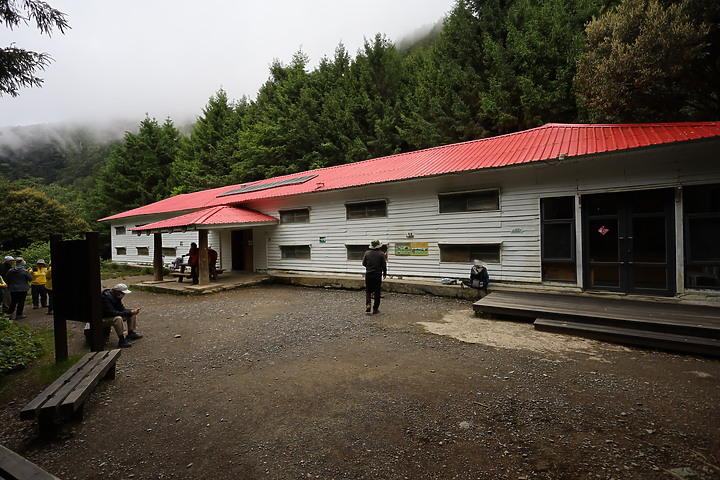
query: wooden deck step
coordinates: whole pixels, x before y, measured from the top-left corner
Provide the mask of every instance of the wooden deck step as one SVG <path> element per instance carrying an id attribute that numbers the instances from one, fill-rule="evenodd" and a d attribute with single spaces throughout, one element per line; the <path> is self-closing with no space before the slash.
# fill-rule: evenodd
<path id="1" fill-rule="evenodd" d="M 473 304 L 474 311 L 511 316 L 563 320 L 580 323 L 587 323 L 697 337 L 720 339 L 720 308 L 711 306 L 691 305 L 684 304 L 571 295 L 503 291 L 493 292 Z"/>
<path id="2" fill-rule="evenodd" d="M 720 339 L 682 335 L 641 329 L 635 329 L 581 322 L 541 318 L 537 318 L 534 322 L 535 329 L 555 333 L 566 333 L 606 341 L 675 351 L 679 351 L 712 356 L 720 356 Z"/>

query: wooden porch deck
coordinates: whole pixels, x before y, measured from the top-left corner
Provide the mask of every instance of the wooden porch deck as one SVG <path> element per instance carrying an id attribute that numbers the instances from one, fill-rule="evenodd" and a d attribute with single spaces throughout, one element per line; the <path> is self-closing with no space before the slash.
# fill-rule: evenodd
<path id="1" fill-rule="evenodd" d="M 477 312 L 534 319 L 535 328 L 539 330 L 567 333 L 613 342 L 708 355 L 720 356 L 720 307 L 652 301 L 584 296 L 506 291 L 496 291 L 475 302 L 473 308 Z"/>

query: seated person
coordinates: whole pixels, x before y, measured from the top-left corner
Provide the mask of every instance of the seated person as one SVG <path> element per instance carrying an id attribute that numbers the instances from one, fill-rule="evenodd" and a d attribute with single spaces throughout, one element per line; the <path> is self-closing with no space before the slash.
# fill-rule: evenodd
<path id="1" fill-rule="evenodd" d="M 487 290 L 489 283 L 489 274 L 486 268 L 482 265 L 481 261 L 477 259 L 473 261 L 473 266 L 471 267 L 470 278 L 462 281 L 463 284 L 469 287 L 474 288 Z"/>
<path id="2" fill-rule="evenodd" d="M 171 263 L 172 267 L 171 268 L 175 270 L 179 269 L 181 265 L 183 262 L 183 256 L 175 258 L 175 260 Z"/>
<path id="3" fill-rule="evenodd" d="M 131 293 L 125 284 L 117 284 L 111 289 L 103 290 L 101 295 L 102 301 L 102 322 L 104 327 L 113 327 L 119 339 L 117 347 L 124 348 L 133 346 L 128 340 L 137 340 L 143 337 L 143 336 L 135 332 L 136 324 L 136 317 L 140 312 L 140 308 L 134 309 L 125 308 L 122 302 L 122 298 L 127 294 Z M 128 332 L 126 337 L 124 333 L 124 321 L 127 322 Z"/>

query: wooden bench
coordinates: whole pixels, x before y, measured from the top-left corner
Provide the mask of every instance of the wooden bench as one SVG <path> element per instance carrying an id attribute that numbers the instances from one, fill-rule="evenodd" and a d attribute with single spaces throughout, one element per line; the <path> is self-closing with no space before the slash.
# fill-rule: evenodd
<path id="1" fill-rule="evenodd" d="M 38 480 L 59 480 L 57 477 L 43 470 L 33 463 L 21 456 L 1 445 L 0 446 L 0 478 L 10 480 L 25 480 L 29 479 Z"/>
<path id="2" fill-rule="evenodd" d="M 19 413 L 22 420 L 37 418 L 42 428 L 51 426 L 55 419 L 71 417 L 82 419 L 83 407 L 84 402 L 101 379 L 115 379 L 116 362 L 121 353 L 120 349 L 88 353 L 34 399 L 27 404 Z"/>
<path id="3" fill-rule="evenodd" d="M 191 273 L 189 271 L 185 272 L 175 271 L 171 271 L 169 275 L 173 277 L 179 277 L 178 281 L 182 283 L 183 278 L 189 278 L 191 277 Z"/>

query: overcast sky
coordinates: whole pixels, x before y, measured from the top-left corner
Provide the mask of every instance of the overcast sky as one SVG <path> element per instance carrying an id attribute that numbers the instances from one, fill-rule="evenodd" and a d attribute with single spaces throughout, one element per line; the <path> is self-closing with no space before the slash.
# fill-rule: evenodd
<path id="1" fill-rule="evenodd" d="M 313 68 L 322 57 L 331 57 L 341 41 L 353 58 L 365 39 L 372 39 L 376 33 L 386 34 L 391 41 L 398 41 L 420 28 L 434 24 L 452 9 L 455 0 L 366 0 L 362 2 L 341 0 L 143 0 L 46 0 L 51 6 L 65 13 L 72 29 L 63 34 L 41 35 L 34 26 L 21 26 L 12 31 L 0 25 L 0 45 L 5 48 L 14 42 L 17 47 L 50 54 L 55 61 L 40 75 L 45 80 L 42 88 L 23 88 L 18 97 L 0 96 L 0 126 L 76 121 L 130 120 L 140 122 L 147 114 L 161 122 L 169 116 L 177 125 L 189 122 L 201 113 L 209 98 L 222 87 L 233 100 L 245 95 L 253 99 L 269 75 L 269 66 L 274 58 L 288 64 L 300 48 L 309 56 Z"/>

